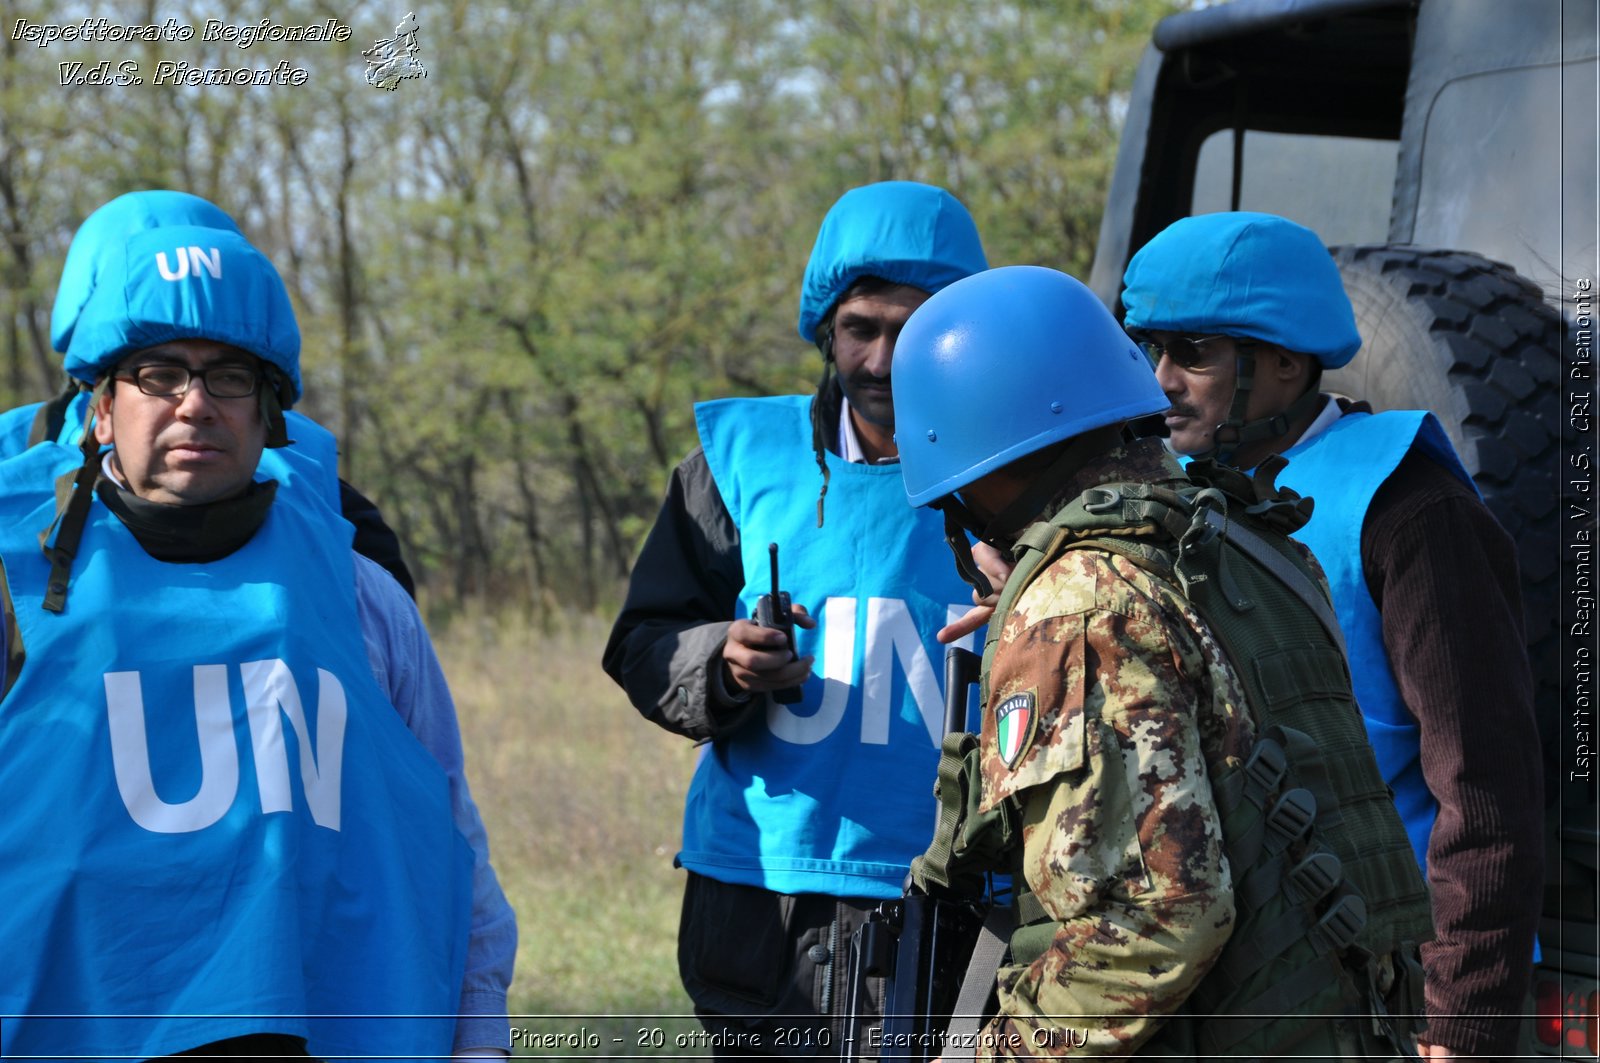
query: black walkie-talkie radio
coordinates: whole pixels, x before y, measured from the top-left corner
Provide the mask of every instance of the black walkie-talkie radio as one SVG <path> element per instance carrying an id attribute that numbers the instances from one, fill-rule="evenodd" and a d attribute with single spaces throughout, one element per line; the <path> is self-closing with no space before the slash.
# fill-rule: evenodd
<path id="1" fill-rule="evenodd" d="M 763 627 L 778 628 L 784 631 L 791 659 L 797 658 L 790 593 L 780 590 L 778 558 L 778 543 L 769 543 L 771 591 L 758 599 L 754 619 L 756 624 Z M 801 690 L 797 686 L 772 692 L 774 699 L 780 703 L 791 704 L 801 700 Z"/>

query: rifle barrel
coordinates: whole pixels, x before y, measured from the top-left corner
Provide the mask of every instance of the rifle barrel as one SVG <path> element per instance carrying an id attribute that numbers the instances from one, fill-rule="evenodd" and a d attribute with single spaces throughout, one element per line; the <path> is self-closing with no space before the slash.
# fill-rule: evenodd
<path id="1" fill-rule="evenodd" d="M 945 663 L 945 686 L 946 698 L 944 728 L 944 734 L 966 731 L 968 688 L 979 679 L 982 659 L 976 654 L 957 646 L 951 646 L 946 650 Z"/>

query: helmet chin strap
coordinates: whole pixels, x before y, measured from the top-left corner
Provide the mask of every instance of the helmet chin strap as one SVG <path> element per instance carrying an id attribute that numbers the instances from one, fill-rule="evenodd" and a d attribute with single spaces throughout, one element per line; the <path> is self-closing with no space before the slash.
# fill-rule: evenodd
<path id="1" fill-rule="evenodd" d="M 264 364 L 263 370 L 265 382 L 258 390 L 258 404 L 263 423 L 267 426 L 266 448 L 278 448 L 290 445 L 295 441 L 288 438 L 284 411 L 293 403 L 293 388 L 287 376 L 271 364 Z"/>
<path id="2" fill-rule="evenodd" d="M 961 578 L 973 587 L 979 598 L 986 598 L 995 592 L 987 577 L 978 567 L 972 555 L 972 546 L 967 537 L 968 531 L 982 539 L 982 523 L 953 493 L 930 503 L 930 507 L 941 512 L 944 522 L 944 535 Z"/>
<path id="3" fill-rule="evenodd" d="M 1253 351 L 1238 350 L 1236 365 L 1236 384 L 1228 418 L 1214 427 L 1212 448 L 1190 455 L 1196 459 L 1209 459 L 1232 465 L 1234 456 L 1240 447 L 1281 437 L 1287 434 L 1293 424 L 1316 409 L 1321 396 L 1317 387 L 1317 374 L 1313 373 L 1312 385 L 1284 410 L 1270 416 L 1247 422 L 1245 415 L 1255 383 L 1256 357 Z"/>
<path id="4" fill-rule="evenodd" d="M 1124 440 L 1123 425 L 1115 424 L 1094 429 L 1072 438 L 1048 464 L 1030 477 L 1027 487 L 986 523 L 953 493 L 928 504 L 943 514 L 945 539 L 952 552 L 960 575 L 983 599 L 994 593 L 993 586 L 973 559 L 967 532 L 1006 554 L 1025 528 L 1038 519 L 1046 506 L 1061 490 L 1066 481 L 1090 459 L 1111 449 Z"/>

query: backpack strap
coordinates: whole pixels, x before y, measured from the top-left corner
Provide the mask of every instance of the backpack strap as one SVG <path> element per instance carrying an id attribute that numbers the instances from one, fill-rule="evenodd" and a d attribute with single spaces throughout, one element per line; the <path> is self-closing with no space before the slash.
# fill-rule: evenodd
<path id="1" fill-rule="evenodd" d="M 953 1063 L 967 1063 L 975 1058 L 979 1032 L 988 1003 L 996 988 L 998 971 L 1004 959 L 1016 920 L 1013 908 L 996 904 L 987 913 L 961 981 L 961 986 L 946 1033 L 942 1058 Z"/>
<path id="2" fill-rule="evenodd" d="M 60 439 L 69 407 L 83 389 L 77 380 L 69 377 L 62 391 L 38 408 L 31 424 L 27 443 L 30 447 L 46 440 L 53 441 Z"/>
<path id="3" fill-rule="evenodd" d="M 1344 655 L 1348 656 L 1343 634 L 1331 605 L 1317 587 L 1298 569 L 1272 548 L 1254 531 L 1242 524 L 1228 521 L 1226 496 L 1214 488 L 1207 488 L 1197 493 L 1192 521 L 1180 543 L 1180 556 L 1204 545 L 1219 537 L 1231 542 L 1252 559 L 1267 569 L 1306 605 Z M 1180 571 L 1184 567 L 1180 558 Z"/>

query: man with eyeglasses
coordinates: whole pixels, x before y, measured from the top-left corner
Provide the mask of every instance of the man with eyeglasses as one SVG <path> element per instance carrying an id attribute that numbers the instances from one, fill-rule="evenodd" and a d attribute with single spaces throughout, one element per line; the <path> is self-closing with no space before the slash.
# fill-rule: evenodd
<path id="1" fill-rule="evenodd" d="M 239 233 L 239 227 L 225 211 L 202 197 L 174 190 L 151 189 L 123 193 L 94 210 L 75 231 L 63 265 L 50 318 L 50 337 L 53 348 L 64 356 L 84 305 L 96 288 L 105 259 L 120 252 L 127 238 L 137 232 L 164 226 L 199 226 Z M 294 455 L 314 458 L 324 474 L 308 485 L 327 491 L 344 517 L 355 526 L 354 549 L 385 567 L 410 594 L 416 590 L 395 532 L 386 524 L 377 506 L 338 475 L 337 443 L 331 432 L 297 411 L 288 411 L 285 417 Z M 89 406 L 89 393 L 69 376 L 68 386 L 51 401 L 25 404 L 0 413 L 0 459 L 13 456 L 47 439 L 75 446 L 81 439 Z M 284 473 L 276 448 L 263 454 L 264 473 L 274 478 Z M 300 462 L 305 472 L 316 471 Z"/>
<path id="2" fill-rule="evenodd" d="M 4 577 L 4 691 L 0 712 L 0 934 L 9 955 L 0 996 L 0 1040 L 17 1055 L 98 1059 L 504 1055 L 509 1039 L 504 1003 L 515 946 L 515 922 L 488 863 L 487 841 L 466 783 L 454 707 L 415 605 L 388 573 L 351 550 L 351 532 L 326 491 L 299 481 L 324 472 L 287 445 L 284 412 L 300 395 L 299 330 L 277 271 L 236 232 L 174 225 L 133 234 L 84 307 L 67 353 L 67 371 L 94 387 L 92 431 L 80 451 L 49 440 L 0 465 L 0 561 Z M 256 478 L 266 448 L 285 458 L 280 478 Z M 173 251 L 205 260 L 181 275 L 170 267 Z"/>
<path id="3" fill-rule="evenodd" d="M 1279 452 L 1289 460 L 1278 482 L 1316 500 L 1312 518 L 1296 536 L 1311 547 L 1327 574 L 1348 647 L 1353 683 L 1378 760 L 1431 889 L 1436 938 L 1423 948 L 1429 1026 L 1419 1047 L 1426 1058 L 1498 1057 L 1515 1053 L 1541 897 L 1525 883 L 1542 867 L 1540 762 L 1514 546 L 1481 500 L 1435 417 L 1424 411 L 1371 412 L 1368 406 L 1319 392 L 1320 371 L 1346 365 L 1362 346 L 1351 306 L 1332 258 L 1312 231 L 1274 215 L 1234 211 L 1188 218 L 1169 226 L 1134 256 L 1125 274 L 1126 327 L 1150 355 L 1171 408 L 1165 414 L 1172 449 L 1183 455 L 1217 458 L 1249 470 Z"/>

